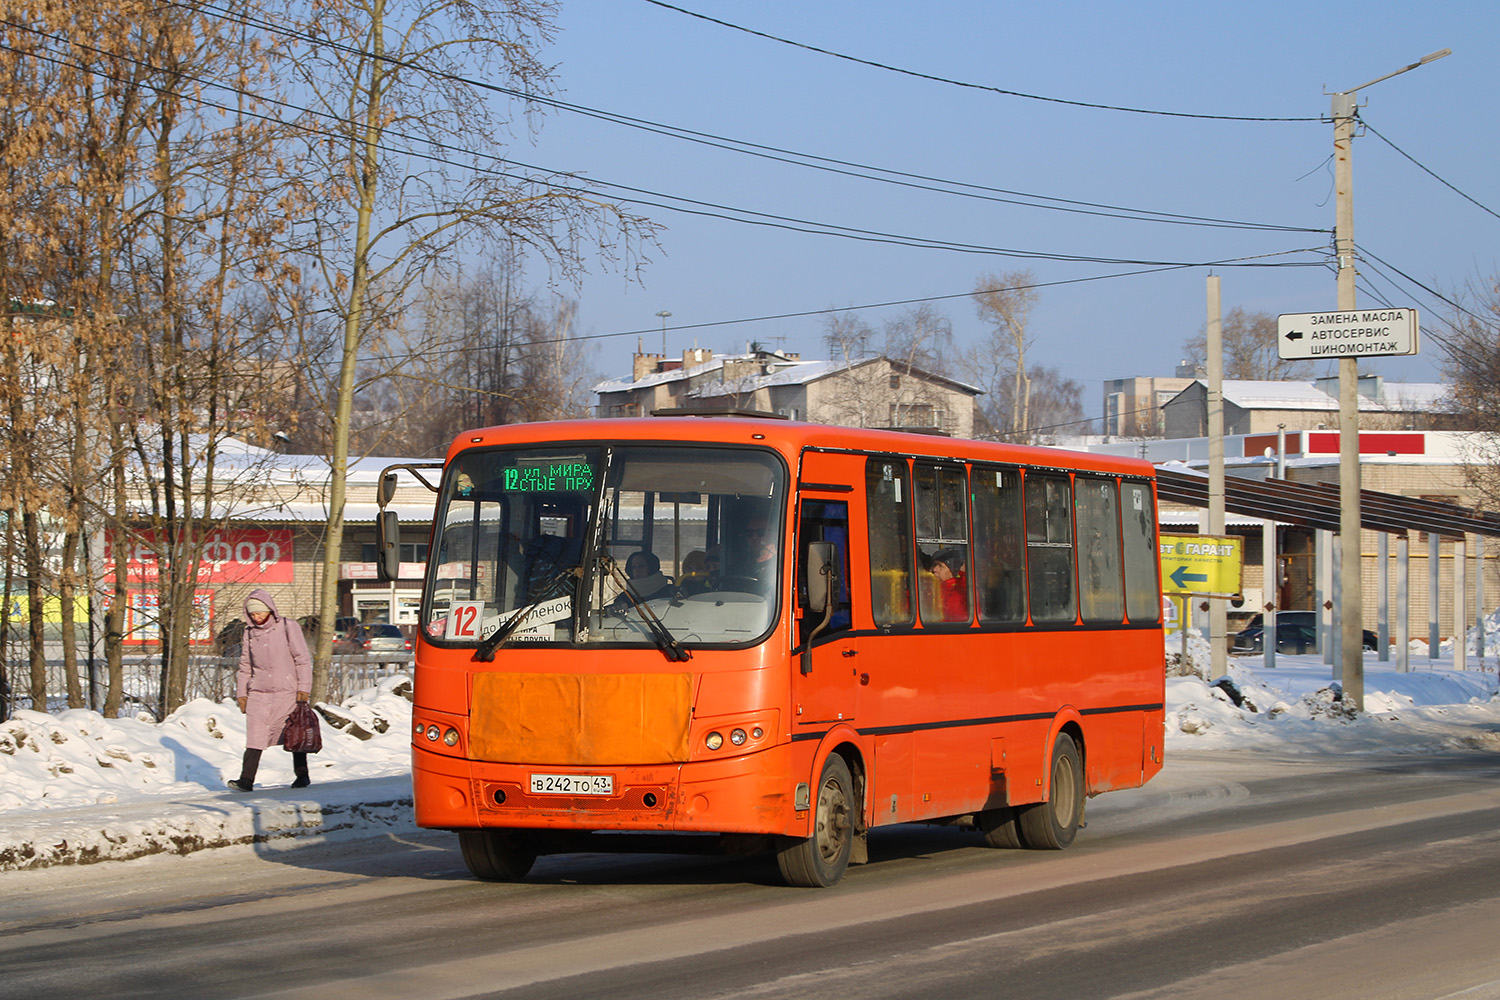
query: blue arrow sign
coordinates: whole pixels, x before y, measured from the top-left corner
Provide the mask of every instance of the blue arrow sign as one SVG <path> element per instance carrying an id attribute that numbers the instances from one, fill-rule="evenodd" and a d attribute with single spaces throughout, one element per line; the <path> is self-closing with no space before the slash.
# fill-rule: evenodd
<path id="1" fill-rule="evenodd" d="M 1187 590 L 1187 582 L 1207 582 L 1209 576 L 1205 573 L 1201 574 L 1189 573 L 1186 566 L 1180 566 L 1170 574 L 1170 578 L 1179 590 Z"/>

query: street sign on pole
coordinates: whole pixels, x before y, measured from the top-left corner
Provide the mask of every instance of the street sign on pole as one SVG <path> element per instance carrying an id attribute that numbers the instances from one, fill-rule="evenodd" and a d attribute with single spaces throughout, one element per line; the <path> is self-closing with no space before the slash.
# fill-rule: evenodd
<path id="1" fill-rule="evenodd" d="M 1159 540 L 1163 592 L 1170 594 L 1188 594 L 1227 598 L 1239 595 L 1241 591 L 1242 561 L 1242 538 L 1234 536 L 1192 535 L 1172 535 L 1162 534 Z"/>
<path id="2" fill-rule="evenodd" d="M 1346 357 L 1406 356 L 1419 354 L 1419 332 L 1418 313 L 1415 308 L 1393 308 L 1354 310 L 1301 314 L 1283 314 L 1278 317 L 1278 356 L 1285 360 L 1328 360 Z"/>

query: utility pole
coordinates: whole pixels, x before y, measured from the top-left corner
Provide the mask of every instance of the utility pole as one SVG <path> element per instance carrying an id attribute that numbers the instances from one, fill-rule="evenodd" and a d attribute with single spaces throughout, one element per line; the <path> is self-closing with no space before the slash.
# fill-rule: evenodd
<path id="1" fill-rule="evenodd" d="M 1225 533 L 1225 467 L 1222 378 L 1223 371 L 1222 318 L 1219 276 L 1209 274 L 1207 281 L 1206 359 L 1207 365 L 1206 405 L 1210 471 L 1208 496 L 1209 502 L 1209 535 L 1222 537 Z M 1227 670 L 1227 611 L 1223 599 L 1210 599 L 1209 627 L 1210 659 L 1213 679 L 1224 676 Z"/>
<path id="2" fill-rule="evenodd" d="M 1357 394 L 1358 384 L 1357 359 L 1353 355 L 1339 358 L 1340 502 L 1340 562 L 1344 578 L 1341 583 L 1341 677 L 1344 704 L 1363 711 L 1362 626 L 1360 466 L 1359 461 Z M 1335 129 L 1337 308 L 1341 311 L 1356 309 L 1356 272 L 1354 261 L 1352 187 L 1352 143 L 1356 106 L 1354 91 L 1332 94 L 1332 113 Z"/>
<path id="3" fill-rule="evenodd" d="M 1339 357 L 1340 502 L 1340 561 L 1341 565 L 1340 610 L 1341 679 L 1344 703 L 1362 712 L 1364 689 L 1362 630 L 1363 614 L 1359 446 L 1358 437 L 1358 374 L 1356 357 L 1352 355 Z M 1353 88 L 1331 94 L 1331 116 L 1334 123 L 1336 208 L 1335 248 L 1337 259 L 1337 307 L 1340 312 L 1356 309 L 1356 280 L 1352 192 L 1352 141 L 1357 109 L 1357 91 L 1448 55 L 1450 48 L 1426 55 L 1417 62 Z"/>

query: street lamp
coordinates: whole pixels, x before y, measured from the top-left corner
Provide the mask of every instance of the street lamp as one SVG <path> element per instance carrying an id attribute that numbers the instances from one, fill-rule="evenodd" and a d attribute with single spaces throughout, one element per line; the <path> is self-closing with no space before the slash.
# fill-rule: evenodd
<path id="1" fill-rule="evenodd" d="M 673 315 L 669 310 L 662 310 L 655 314 L 662 320 L 662 353 L 664 358 L 666 354 L 666 345 L 667 319 Z"/>
<path id="2" fill-rule="evenodd" d="M 1357 359 L 1351 354 L 1339 358 L 1340 506 L 1341 621 L 1340 638 L 1343 701 L 1363 711 L 1362 620 L 1363 605 L 1360 533 L 1361 518 L 1357 396 Z M 1335 151 L 1337 290 L 1337 309 L 1342 312 L 1356 309 L 1352 192 L 1352 140 L 1357 107 L 1357 91 L 1451 54 L 1450 48 L 1428 54 L 1416 62 L 1357 86 L 1331 95 L 1331 115 L 1335 129 Z"/>

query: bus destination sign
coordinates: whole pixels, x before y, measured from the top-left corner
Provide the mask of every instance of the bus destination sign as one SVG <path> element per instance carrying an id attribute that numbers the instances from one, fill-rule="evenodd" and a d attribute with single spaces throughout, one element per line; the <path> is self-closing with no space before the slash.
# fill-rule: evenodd
<path id="1" fill-rule="evenodd" d="M 523 465 L 503 469 L 502 488 L 508 492 L 546 493 L 551 492 L 592 492 L 594 488 L 594 469 L 588 463 L 561 461 L 535 465 Z"/>
<path id="2" fill-rule="evenodd" d="M 1327 360 L 1346 357 L 1406 356 L 1419 354 L 1419 327 L 1417 309 L 1397 307 L 1302 314 L 1283 314 L 1278 317 L 1278 341 L 1279 357 L 1284 360 Z"/>

